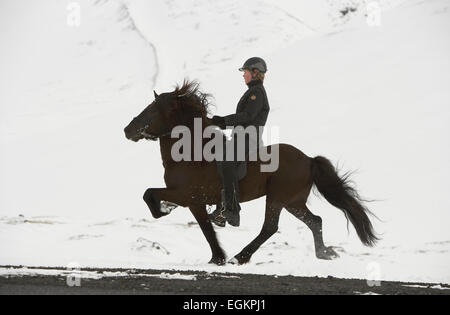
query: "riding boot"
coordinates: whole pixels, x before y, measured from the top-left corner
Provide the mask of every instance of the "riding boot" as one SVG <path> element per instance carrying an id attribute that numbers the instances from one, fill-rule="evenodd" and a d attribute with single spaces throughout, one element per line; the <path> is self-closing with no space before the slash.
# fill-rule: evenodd
<path id="1" fill-rule="evenodd" d="M 232 184 L 221 191 L 222 198 L 222 202 L 221 206 L 217 205 L 215 211 L 209 215 L 211 221 L 215 224 L 221 227 L 225 226 L 227 221 L 231 225 L 237 227 L 240 225 L 240 217 L 239 213 L 241 209 L 239 202 L 239 197 L 238 192 L 235 188 L 235 184 Z"/>
<path id="2" fill-rule="evenodd" d="M 225 191 L 224 210 L 223 214 L 225 217 L 227 222 L 231 225 L 237 227 L 240 225 L 240 220 L 239 211 L 241 210 L 238 199 L 236 184 L 232 182 L 230 185 L 225 185 Z"/>
<path id="3" fill-rule="evenodd" d="M 222 181 L 222 207 L 215 210 L 210 216 L 211 221 L 217 225 L 221 226 L 225 226 L 225 222 L 227 222 L 233 226 L 239 226 L 240 222 L 239 211 L 240 211 L 239 198 L 237 194 L 238 190 L 237 165 L 235 161 L 230 161 L 225 160 L 221 161 L 217 161 L 218 170 Z M 223 222 L 224 217 L 227 221 Z"/>

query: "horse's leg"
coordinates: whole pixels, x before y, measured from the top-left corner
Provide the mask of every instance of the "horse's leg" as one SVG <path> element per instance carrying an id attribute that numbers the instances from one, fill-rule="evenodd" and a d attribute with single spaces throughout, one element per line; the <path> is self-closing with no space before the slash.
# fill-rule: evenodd
<path id="1" fill-rule="evenodd" d="M 215 232 L 206 210 L 206 205 L 199 205 L 195 206 L 188 207 L 194 216 L 198 223 L 200 227 L 210 246 L 212 253 L 212 258 L 209 263 L 213 263 L 219 265 L 225 265 L 225 254 L 220 246 Z"/>
<path id="2" fill-rule="evenodd" d="M 304 222 L 310 229 L 312 231 L 314 240 L 316 257 L 320 259 L 324 259 L 329 260 L 340 256 L 334 251 L 332 247 L 327 247 L 324 245 L 322 231 L 322 220 L 320 216 L 316 216 L 309 210 L 304 202 L 297 202 L 287 207 L 288 211 L 300 220 Z"/>
<path id="3" fill-rule="evenodd" d="M 238 254 L 229 262 L 234 263 L 243 264 L 249 262 L 251 257 L 264 242 L 268 240 L 271 236 L 277 232 L 279 219 L 282 208 L 282 206 L 274 203 L 268 198 L 266 200 L 266 205 L 265 220 L 261 231 L 257 237 Z"/>
<path id="4" fill-rule="evenodd" d="M 181 206 L 185 206 L 186 199 L 187 197 L 185 191 L 175 189 L 161 188 L 148 188 L 144 194 L 143 198 L 150 210 L 154 218 L 159 218 L 170 213 L 167 212 L 161 212 L 161 200 L 171 202 Z"/>

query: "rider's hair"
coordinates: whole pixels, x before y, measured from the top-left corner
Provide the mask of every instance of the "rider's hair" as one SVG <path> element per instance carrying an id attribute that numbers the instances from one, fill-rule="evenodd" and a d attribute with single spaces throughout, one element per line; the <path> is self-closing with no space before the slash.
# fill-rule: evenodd
<path id="1" fill-rule="evenodd" d="M 253 77 L 256 79 L 261 80 L 259 81 L 264 82 L 265 74 L 265 73 L 258 71 L 260 70 L 254 69 L 253 70 Z"/>

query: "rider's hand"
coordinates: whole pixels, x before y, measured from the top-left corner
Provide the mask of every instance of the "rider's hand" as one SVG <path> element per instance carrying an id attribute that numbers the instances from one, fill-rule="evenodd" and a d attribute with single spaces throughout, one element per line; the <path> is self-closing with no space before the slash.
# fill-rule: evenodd
<path id="1" fill-rule="evenodd" d="M 224 117 L 218 116 L 213 116 L 212 120 L 213 124 L 217 126 L 222 129 L 224 129 L 226 128 L 225 121 Z"/>

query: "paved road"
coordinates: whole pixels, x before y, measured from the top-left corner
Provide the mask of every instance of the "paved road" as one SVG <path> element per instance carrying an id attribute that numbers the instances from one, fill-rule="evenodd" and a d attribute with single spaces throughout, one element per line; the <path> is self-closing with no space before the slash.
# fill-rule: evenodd
<path id="1" fill-rule="evenodd" d="M 127 276 L 106 276 L 99 279 L 81 279 L 80 286 L 67 286 L 67 277 L 63 275 L 43 276 L 44 275 L 0 276 L 0 294 L 105 294 L 109 295 L 118 294 L 150 294 L 215 295 L 265 295 L 269 294 L 280 295 L 339 294 L 422 294 L 441 294 L 450 295 L 450 286 L 446 285 L 439 286 L 447 289 L 437 289 L 436 284 L 418 284 L 382 281 L 379 286 L 368 286 L 367 281 L 350 279 L 283 276 L 274 276 L 243 274 L 224 274 L 193 271 L 155 270 L 88 269 L 82 269 L 99 274 L 119 272 L 127 272 Z M 195 275 L 195 280 L 178 279 Z M 417 284 L 422 287 L 410 287 Z"/>

